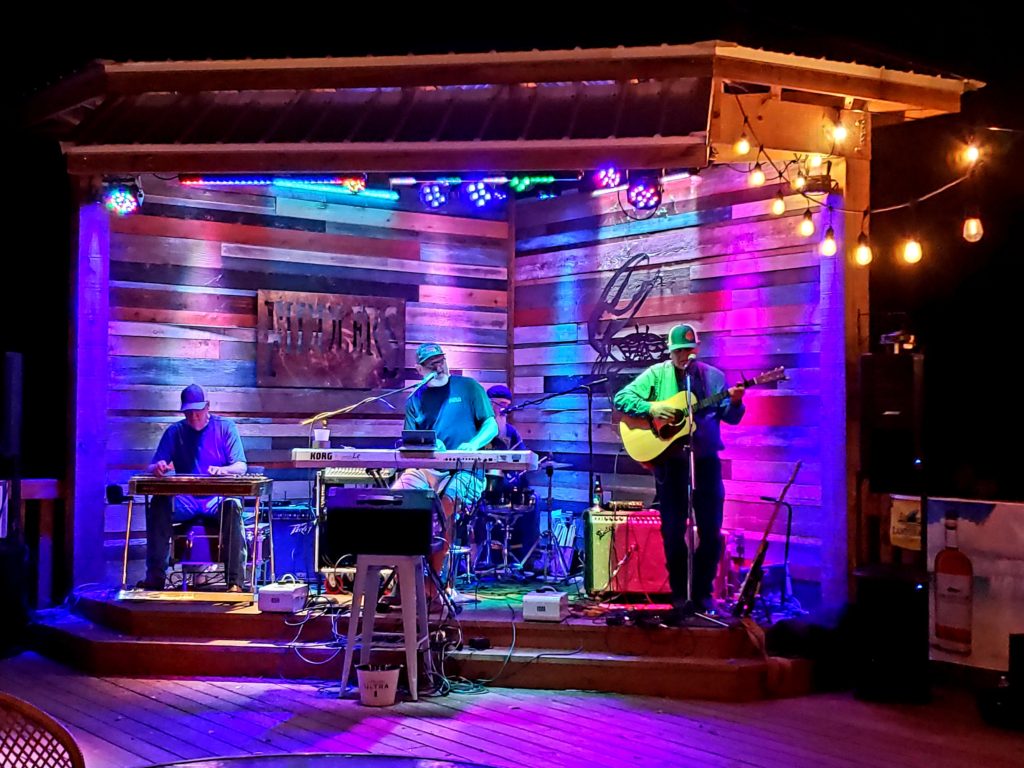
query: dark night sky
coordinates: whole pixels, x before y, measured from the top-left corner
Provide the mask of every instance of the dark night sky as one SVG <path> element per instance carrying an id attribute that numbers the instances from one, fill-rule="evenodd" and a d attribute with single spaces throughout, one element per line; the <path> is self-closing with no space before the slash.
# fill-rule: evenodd
<path id="1" fill-rule="evenodd" d="M 58 24 L 40 12 L 7 35 L 26 46 L 4 52 L 7 91 L 16 102 L 94 59 L 133 60 L 421 53 L 684 43 L 718 39 L 779 51 L 930 73 L 973 77 L 991 84 L 966 102 L 964 115 L 876 131 L 871 198 L 876 206 L 901 202 L 936 188 L 956 175 L 944 159 L 953 141 L 985 124 L 1024 129 L 1020 87 L 1024 73 L 1016 31 L 991 3 L 973 3 L 974 17 L 938 11 L 936 3 L 762 4 L 715 2 L 714 12 L 618 5 L 568 21 L 549 18 L 543 5 L 513 4 L 474 6 L 472 12 L 424 11 L 410 18 L 395 5 L 375 16 L 351 10 L 321 10 L 306 3 L 301 19 L 281 17 L 281 5 L 239 5 L 234 17 L 212 15 L 201 6 L 118 7 L 119 21 L 113 21 L 111 6 L 96 6 Z M 1014 313 L 1024 265 L 1010 229 L 1024 218 L 1024 133 L 988 133 L 994 155 L 970 190 L 981 206 L 986 232 L 982 242 L 968 246 L 958 234 L 965 198 L 960 189 L 918 206 L 913 216 L 926 241 L 925 260 L 914 270 L 894 264 L 892 248 L 909 221 L 904 212 L 879 216 L 871 223 L 876 255 L 871 277 L 873 336 L 902 324 L 918 334 L 927 358 L 926 402 L 933 415 L 927 443 L 933 471 L 931 494 L 1024 500 L 1024 473 L 1014 464 L 1023 453 L 1016 446 L 1024 424 L 1011 374 L 1021 324 Z M 62 472 L 64 433 L 66 359 L 67 221 L 71 211 L 60 153 L 52 143 L 14 130 L 17 151 L 9 154 L 9 179 L 18 179 L 18 194 L 34 204 L 27 213 L 9 214 L 5 275 L 19 274 L 27 290 L 9 291 L 7 322 L 0 324 L 0 349 L 19 349 L 27 353 L 26 458 L 29 475 Z M 149 21 L 123 21 L 133 13 Z"/>

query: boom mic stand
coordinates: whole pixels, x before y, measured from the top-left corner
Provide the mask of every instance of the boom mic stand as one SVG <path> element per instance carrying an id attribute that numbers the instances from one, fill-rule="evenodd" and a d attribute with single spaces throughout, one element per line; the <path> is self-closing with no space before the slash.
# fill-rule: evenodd
<path id="1" fill-rule="evenodd" d="M 696 533 L 696 523 L 694 506 L 695 478 L 695 455 L 693 443 L 693 439 L 696 429 L 691 405 L 693 401 L 692 388 L 692 375 L 689 362 L 686 368 L 686 390 L 690 422 L 689 439 L 685 449 L 687 456 L 688 467 L 687 478 L 687 518 L 684 538 L 687 550 L 687 605 L 693 606 L 693 565 L 696 547 L 694 541 Z M 692 615 L 723 627 L 728 627 L 726 623 L 702 612 L 695 611 Z"/>
<path id="2" fill-rule="evenodd" d="M 593 431 L 593 386 L 608 382 L 607 376 L 589 382 L 578 384 L 568 389 L 523 402 L 505 409 L 506 414 L 548 401 L 554 398 L 582 390 L 587 393 L 588 413 L 588 474 L 589 478 L 588 495 L 592 495 L 594 490 Z M 548 577 L 548 568 L 551 561 L 551 548 L 555 549 L 563 570 L 563 578 L 568 578 L 569 570 L 560 547 L 554 539 L 552 527 L 553 495 L 553 466 L 549 465 L 545 468 L 548 479 L 547 514 L 547 530 L 541 534 L 545 541 L 542 546 L 539 538 L 524 557 L 523 562 L 527 562 L 537 547 L 541 546 L 545 553 L 544 579 Z"/>
<path id="3" fill-rule="evenodd" d="M 395 411 L 395 406 L 384 398 L 410 390 L 414 390 L 424 385 L 436 375 L 432 373 L 420 381 L 408 386 L 387 391 L 377 395 L 367 397 L 353 404 L 331 411 L 321 412 L 301 421 L 299 425 L 310 426 L 309 441 L 310 448 L 314 448 L 314 424 L 319 421 L 326 427 L 329 418 L 339 415 L 349 413 L 362 406 L 371 402 L 380 401 L 390 409 Z M 318 529 L 321 519 L 321 505 L 323 489 L 321 483 L 322 472 L 316 472 L 315 491 L 310 487 L 310 506 L 315 512 L 315 519 Z M 368 477 L 372 478 L 375 486 L 383 486 L 382 478 L 379 473 L 374 474 L 372 470 L 368 470 Z M 320 583 L 321 574 L 319 564 L 315 562 L 318 584 L 318 588 L 323 587 Z M 317 545 L 315 557 L 318 557 L 319 541 L 319 532 L 316 536 Z"/>

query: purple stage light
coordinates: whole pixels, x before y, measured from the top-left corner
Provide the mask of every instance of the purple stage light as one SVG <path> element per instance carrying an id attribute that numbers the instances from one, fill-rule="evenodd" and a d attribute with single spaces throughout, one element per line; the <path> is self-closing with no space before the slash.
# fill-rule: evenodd
<path id="1" fill-rule="evenodd" d="M 605 189 L 618 186 L 622 180 L 622 172 L 612 166 L 608 166 L 597 170 L 593 175 L 593 180 L 596 188 L 601 189 Z"/>
<path id="2" fill-rule="evenodd" d="M 662 200 L 662 187 L 655 179 L 648 177 L 641 177 L 630 183 L 627 193 L 627 198 L 634 208 L 641 210 L 650 210 L 658 207 Z"/>

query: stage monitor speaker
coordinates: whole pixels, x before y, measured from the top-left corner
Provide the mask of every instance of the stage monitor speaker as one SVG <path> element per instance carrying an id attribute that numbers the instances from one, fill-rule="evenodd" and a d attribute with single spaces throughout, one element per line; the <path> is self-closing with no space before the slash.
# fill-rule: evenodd
<path id="1" fill-rule="evenodd" d="M 856 589 L 853 622 L 853 675 L 856 697 L 870 700 L 920 702 L 928 700 L 930 695 L 929 674 L 929 603 L 928 576 L 912 570 L 888 566 L 873 566 L 855 571 Z"/>
<path id="2" fill-rule="evenodd" d="M 862 354 L 860 383 L 861 391 L 861 468 L 868 479 L 873 492 L 918 495 L 922 492 L 922 474 L 920 462 L 922 454 L 923 392 L 924 357 L 920 354 L 904 353 Z"/>
<path id="3" fill-rule="evenodd" d="M 22 392 L 22 379 L 23 369 L 22 354 L 14 352 L 4 352 L 0 357 L 0 458 L 9 458 L 21 454 Z"/>
<path id="4" fill-rule="evenodd" d="M 443 514 L 436 493 L 432 490 L 395 490 L 331 486 L 326 489 L 324 514 L 319 535 L 319 563 L 322 568 L 334 566 L 349 556 L 363 554 L 398 555 L 409 556 L 430 554 L 435 537 L 440 535 Z"/>
<path id="5" fill-rule="evenodd" d="M 316 574 L 314 559 L 315 531 L 315 517 L 309 505 L 303 504 L 274 506 L 271 511 L 275 577 L 279 579 L 286 574 L 291 574 L 299 581 L 313 581 Z"/>
<path id="6" fill-rule="evenodd" d="M 1010 686 L 1019 691 L 1024 695 L 1024 633 L 1012 633 L 1009 637 L 1009 662 L 1007 680 Z"/>
<path id="7" fill-rule="evenodd" d="M 618 593 L 652 595 L 666 595 L 671 593 L 666 567 L 659 513 L 655 510 L 612 512 L 588 511 L 585 521 L 585 588 L 589 594 L 607 594 Z"/>

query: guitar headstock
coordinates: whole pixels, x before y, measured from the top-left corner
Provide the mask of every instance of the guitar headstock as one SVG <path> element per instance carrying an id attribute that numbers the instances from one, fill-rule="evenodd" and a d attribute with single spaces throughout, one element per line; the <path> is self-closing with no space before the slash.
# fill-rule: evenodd
<path id="1" fill-rule="evenodd" d="M 755 376 L 747 385 L 763 385 L 781 381 L 788 380 L 783 365 L 761 373 Z"/>

